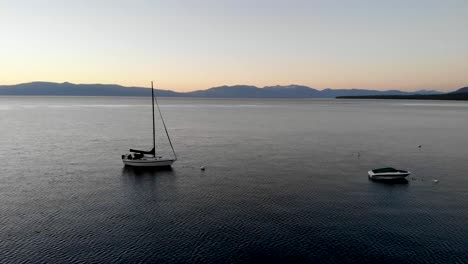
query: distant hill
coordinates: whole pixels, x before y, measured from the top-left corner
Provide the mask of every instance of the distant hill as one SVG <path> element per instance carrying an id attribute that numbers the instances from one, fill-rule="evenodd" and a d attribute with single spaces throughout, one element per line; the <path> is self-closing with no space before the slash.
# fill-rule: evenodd
<path id="1" fill-rule="evenodd" d="M 461 88 L 451 93 L 461 94 L 459 93 L 468 93 L 468 87 L 465 87 Z"/>
<path id="2" fill-rule="evenodd" d="M 215 87 L 205 90 L 201 90 L 190 92 L 184 94 L 191 97 L 206 97 L 211 98 L 215 97 L 220 98 L 234 98 L 259 97 L 263 97 L 262 94 L 263 94 L 261 90 L 254 86 L 242 85 L 238 85 L 234 86 L 227 86 Z"/>
<path id="3" fill-rule="evenodd" d="M 241 85 L 237 85 L 233 86 L 224 86 L 211 88 L 206 90 L 202 90 L 191 92 L 186 93 L 186 95 L 195 97 L 218 98 L 319 98 L 323 97 L 318 90 L 305 86 L 296 85 L 284 86 L 272 86 L 261 88 L 255 86 Z"/>
<path id="4" fill-rule="evenodd" d="M 306 86 L 301 85 L 273 86 L 268 86 L 261 88 L 255 86 L 243 85 L 236 85 L 234 86 L 226 86 L 214 87 L 209 89 L 183 93 L 166 90 L 156 89 L 157 95 L 163 97 L 187 97 L 220 98 L 334 98 L 338 96 L 390 95 L 438 94 L 442 94 L 437 91 L 427 91 L 405 92 L 397 90 L 382 91 L 358 89 L 329 89 L 319 90 Z M 126 87 L 118 85 L 108 84 L 74 84 L 66 82 L 62 83 L 44 82 L 33 82 L 24 84 L 10 85 L 0 85 L 0 95 L 49 96 L 150 96 L 151 94 L 147 88 L 137 87 Z"/>
<path id="5" fill-rule="evenodd" d="M 66 82 L 64 83 L 42 82 L 33 82 L 14 85 L 0 85 L 0 95 L 13 95 L 36 96 L 150 96 L 151 94 L 147 88 L 135 87 L 126 87 L 118 85 L 106 84 L 74 84 Z M 174 96 L 178 96 L 179 93 L 167 90 L 156 90 L 158 95 L 166 97 Z"/>
<path id="6" fill-rule="evenodd" d="M 428 90 L 421 90 L 413 92 L 408 92 L 397 90 L 393 90 L 379 91 L 375 90 L 357 89 L 326 89 L 321 92 L 324 93 L 326 97 L 333 98 L 340 96 L 354 96 L 377 95 L 405 95 L 422 94 L 426 94 L 430 95 L 435 94 L 440 94 L 442 93 L 438 91 Z"/>
<path id="7" fill-rule="evenodd" d="M 185 95 L 195 97 L 218 98 L 334 98 L 338 96 L 369 95 L 377 95 L 396 94 L 400 95 L 423 94 L 439 94 L 442 92 L 434 91 L 427 91 L 425 90 L 413 92 L 405 92 L 396 90 L 384 91 L 357 89 L 325 89 L 321 91 L 307 86 L 298 85 L 278 86 L 268 86 L 261 88 L 255 86 L 243 85 L 237 85 L 235 86 L 221 86 L 208 89 L 185 93 Z"/>
<path id="8" fill-rule="evenodd" d="M 458 100 L 463 101 L 468 100 L 468 87 L 464 87 L 457 90 L 453 92 L 441 94 L 424 94 L 402 95 L 377 95 L 355 96 L 339 96 L 335 98 L 342 99 L 404 99 L 427 100 Z"/>

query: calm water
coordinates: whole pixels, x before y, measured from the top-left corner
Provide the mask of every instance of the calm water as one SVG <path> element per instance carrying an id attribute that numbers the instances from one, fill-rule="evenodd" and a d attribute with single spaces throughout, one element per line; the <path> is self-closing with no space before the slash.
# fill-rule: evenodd
<path id="1" fill-rule="evenodd" d="M 160 99 L 161 106 L 179 158 L 170 171 L 137 171 L 124 168 L 119 157 L 130 148 L 151 149 L 150 102 L 148 98 L 0 97 L 0 156 L 2 163 L 0 178 L 0 263 L 33 262 L 218 262 L 281 262 L 466 263 L 468 257 L 468 103 L 427 101 L 293 100 L 232 100 Z M 411 170 L 413 175 L 406 184 L 389 184 L 372 182 L 367 179 L 367 170 L 384 165 Z M 158 141 L 161 153 L 170 153 L 163 136 Z M 208 168 L 203 172 L 199 169 L 202 165 Z"/>

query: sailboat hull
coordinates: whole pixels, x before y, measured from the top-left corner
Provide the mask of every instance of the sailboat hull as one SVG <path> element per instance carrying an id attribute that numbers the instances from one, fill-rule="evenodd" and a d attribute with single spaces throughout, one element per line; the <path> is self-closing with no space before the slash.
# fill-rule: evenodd
<path id="1" fill-rule="evenodd" d="M 122 159 L 123 163 L 127 166 L 138 167 L 165 167 L 170 166 L 174 163 L 174 159 L 154 158 L 144 158 L 142 159 L 136 159 L 138 160 L 132 159 Z"/>

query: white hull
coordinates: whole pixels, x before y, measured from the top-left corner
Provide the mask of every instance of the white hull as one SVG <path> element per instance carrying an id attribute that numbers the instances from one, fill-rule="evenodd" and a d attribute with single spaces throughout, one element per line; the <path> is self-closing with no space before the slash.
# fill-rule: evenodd
<path id="1" fill-rule="evenodd" d="M 368 171 L 368 175 L 370 179 L 381 180 L 392 180 L 403 179 L 409 175 L 410 174 L 409 172 L 405 173 L 400 172 L 382 173 L 375 173 L 372 171 Z"/>
<path id="2" fill-rule="evenodd" d="M 163 167 L 170 166 L 174 163 L 174 159 L 154 158 L 144 158 L 140 159 L 122 159 L 123 163 L 127 166 L 140 167 Z"/>

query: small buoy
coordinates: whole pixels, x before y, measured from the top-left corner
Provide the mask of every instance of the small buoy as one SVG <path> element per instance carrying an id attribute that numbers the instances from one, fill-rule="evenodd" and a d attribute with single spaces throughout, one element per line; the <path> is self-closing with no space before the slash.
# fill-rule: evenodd
<path id="1" fill-rule="evenodd" d="M 202 166 L 201 165 L 200 170 L 204 171 L 206 169 L 204 168 L 206 167 Z"/>
<path id="2" fill-rule="evenodd" d="M 438 180 L 433 180 L 434 183 L 438 183 L 440 181 Z"/>

